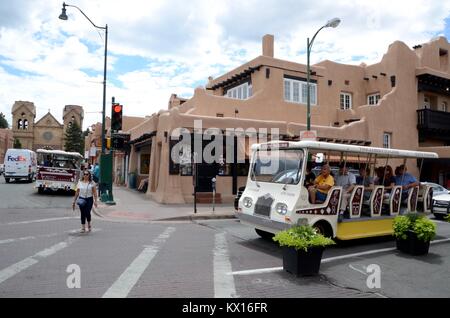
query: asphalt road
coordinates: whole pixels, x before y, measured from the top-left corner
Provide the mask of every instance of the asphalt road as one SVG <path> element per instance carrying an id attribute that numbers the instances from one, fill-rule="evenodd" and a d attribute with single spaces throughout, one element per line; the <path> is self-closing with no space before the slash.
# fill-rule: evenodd
<path id="1" fill-rule="evenodd" d="M 450 242 L 435 243 L 431 246 L 429 255 L 422 257 L 410 257 L 395 251 L 395 241 L 388 238 L 340 244 L 325 251 L 320 275 L 316 277 L 297 278 L 279 269 L 282 265 L 281 250 L 275 243 L 261 239 L 254 231 L 235 220 L 217 220 L 190 222 L 166 222 L 150 223 L 114 222 L 95 217 L 93 221 L 94 231 L 88 234 L 79 234 L 79 213 L 70 209 L 72 197 L 61 194 L 50 194 L 38 195 L 32 184 L 6 184 L 0 176 L 0 297 L 220 297 L 412 297 L 450 297 Z M 380 268 L 380 285 L 369 289 L 367 282 L 374 264 Z M 450 238 L 450 223 L 438 222 L 438 239 Z M 366 255 L 359 254 L 368 251 L 373 253 Z"/>

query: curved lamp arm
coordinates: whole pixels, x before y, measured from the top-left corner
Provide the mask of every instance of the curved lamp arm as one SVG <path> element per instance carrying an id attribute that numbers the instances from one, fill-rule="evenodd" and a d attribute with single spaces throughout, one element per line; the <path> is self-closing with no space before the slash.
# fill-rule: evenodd
<path id="1" fill-rule="evenodd" d="M 63 6 L 63 12 L 65 12 L 65 7 L 73 7 L 79 10 L 92 25 L 96 28 L 106 30 L 106 27 L 102 27 L 95 25 L 89 17 L 78 7 L 74 5 L 72 5 L 66 4 L 64 1 Z"/>

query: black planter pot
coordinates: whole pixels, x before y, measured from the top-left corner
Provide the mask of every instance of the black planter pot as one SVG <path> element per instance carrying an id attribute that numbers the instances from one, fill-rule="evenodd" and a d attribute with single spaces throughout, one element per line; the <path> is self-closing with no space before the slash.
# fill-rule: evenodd
<path id="1" fill-rule="evenodd" d="M 309 248 L 308 251 L 300 250 L 295 250 L 295 248 L 289 247 L 283 247 L 283 269 L 288 272 L 296 275 L 297 276 L 308 276 L 317 275 L 319 271 L 323 252 L 324 248 L 320 247 Z"/>
<path id="2" fill-rule="evenodd" d="M 403 240 L 404 239 L 398 239 L 398 237 L 396 241 L 397 247 L 397 249 L 405 253 L 413 255 L 423 255 L 428 254 L 430 244 L 429 240 L 428 243 L 418 239 L 415 233 L 411 231 L 407 232 L 407 239 Z"/>

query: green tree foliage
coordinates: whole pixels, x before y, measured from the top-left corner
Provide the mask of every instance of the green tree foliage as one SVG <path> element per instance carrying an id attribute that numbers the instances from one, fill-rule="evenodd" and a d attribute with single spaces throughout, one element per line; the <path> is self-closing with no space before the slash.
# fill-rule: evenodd
<path id="1" fill-rule="evenodd" d="M 83 155 L 84 155 L 84 139 L 82 130 L 76 122 L 74 122 L 70 125 L 69 125 L 66 131 L 65 136 L 65 151 L 72 152 L 77 152 Z"/>
<path id="2" fill-rule="evenodd" d="M 8 128 L 9 126 L 9 125 L 6 119 L 4 114 L 2 113 L 0 113 L 0 129 L 3 128 Z"/>
<path id="3" fill-rule="evenodd" d="M 14 139 L 14 141 L 13 148 L 17 149 L 21 149 L 22 147 L 22 145 L 19 139 L 15 138 L 17 139 Z"/>

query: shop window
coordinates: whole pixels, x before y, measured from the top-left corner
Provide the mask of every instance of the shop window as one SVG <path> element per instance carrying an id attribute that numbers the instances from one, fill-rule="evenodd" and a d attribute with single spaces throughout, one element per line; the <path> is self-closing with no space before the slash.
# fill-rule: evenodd
<path id="1" fill-rule="evenodd" d="M 150 160 L 150 154 L 140 154 L 139 169 L 139 174 L 142 175 L 147 175 L 149 174 Z"/>

